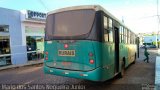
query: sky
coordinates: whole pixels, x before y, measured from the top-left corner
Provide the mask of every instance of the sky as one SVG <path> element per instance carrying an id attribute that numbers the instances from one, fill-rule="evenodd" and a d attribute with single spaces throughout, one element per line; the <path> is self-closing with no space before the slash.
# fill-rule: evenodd
<path id="1" fill-rule="evenodd" d="M 160 31 L 160 27 L 158 23 L 159 21 L 157 14 L 157 5 L 157 0 L 0 0 L 0 7 L 17 10 L 30 10 L 43 12 L 47 12 L 61 8 L 62 8 L 70 6 L 85 5 L 100 5 L 103 7 L 117 18 L 118 18 L 121 22 L 123 17 L 124 23 L 124 24 L 130 28 L 130 29 L 136 33 L 143 33 L 152 32 L 156 32 Z M 160 8 L 160 0 L 159 2 L 158 7 Z M 158 11 L 160 11 L 160 9 L 159 10 Z"/>

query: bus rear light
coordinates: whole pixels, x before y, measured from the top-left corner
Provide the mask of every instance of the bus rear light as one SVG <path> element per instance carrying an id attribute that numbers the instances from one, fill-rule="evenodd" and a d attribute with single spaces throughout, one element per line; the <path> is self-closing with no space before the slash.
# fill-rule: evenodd
<path id="1" fill-rule="evenodd" d="M 45 57 L 45 60 L 48 60 L 48 57 Z"/>
<path id="2" fill-rule="evenodd" d="M 64 44 L 64 48 L 68 48 L 69 47 L 68 44 Z"/>
<path id="3" fill-rule="evenodd" d="M 48 55 L 48 52 L 46 50 L 45 54 Z"/>
<path id="4" fill-rule="evenodd" d="M 89 62 L 91 63 L 89 64 L 94 64 L 94 60 L 91 59 Z"/>

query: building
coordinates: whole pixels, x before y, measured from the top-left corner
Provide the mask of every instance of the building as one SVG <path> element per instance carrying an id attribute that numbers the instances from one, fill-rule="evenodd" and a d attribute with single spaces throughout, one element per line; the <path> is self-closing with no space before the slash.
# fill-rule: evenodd
<path id="1" fill-rule="evenodd" d="M 38 12 L 27 10 L 19 11 L 2 8 L 0 8 L 0 18 L 1 16 L 0 25 L 0 66 L 4 65 L 8 65 L 12 64 L 16 65 L 17 64 L 24 64 L 28 62 L 30 60 L 36 60 L 41 59 L 43 58 L 44 44 L 44 29 L 45 25 L 46 13 Z"/>
<path id="2" fill-rule="evenodd" d="M 144 43 L 151 43 L 156 42 L 156 38 L 158 42 L 159 40 L 160 42 L 160 35 L 156 36 L 158 35 L 154 35 L 150 36 L 144 36 Z"/>

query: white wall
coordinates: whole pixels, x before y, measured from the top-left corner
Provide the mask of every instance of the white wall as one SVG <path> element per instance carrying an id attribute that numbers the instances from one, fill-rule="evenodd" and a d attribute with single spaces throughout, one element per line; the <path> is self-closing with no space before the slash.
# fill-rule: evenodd
<path id="1" fill-rule="evenodd" d="M 160 41 L 160 36 L 159 34 L 158 37 L 155 35 L 153 36 L 144 36 L 144 43 L 151 43 L 157 40 L 156 39 L 156 38 L 159 39 L 158 41 Z"/>

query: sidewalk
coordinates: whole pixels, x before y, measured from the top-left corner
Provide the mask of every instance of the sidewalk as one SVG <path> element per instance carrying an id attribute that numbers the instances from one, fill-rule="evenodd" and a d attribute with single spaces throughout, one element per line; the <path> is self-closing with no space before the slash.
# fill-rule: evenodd
<path id="1" fill-rule="evenodd" d="M 157 56 L 156 58 L 155 71 L 155 80 L 156 90 L 160 90 L 160 56 Z"/>
<path id="2" fill-rule="evenodd" d="M 42 58 L 41 60 L 37 60 L 29 61 L 25 64 L 15 65 L 11 65 L 0 67 L 0 72 L 2 70 L 14 68 L 22 67 L 31 65 L 42 64 L 44 60 Z"/>

